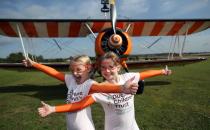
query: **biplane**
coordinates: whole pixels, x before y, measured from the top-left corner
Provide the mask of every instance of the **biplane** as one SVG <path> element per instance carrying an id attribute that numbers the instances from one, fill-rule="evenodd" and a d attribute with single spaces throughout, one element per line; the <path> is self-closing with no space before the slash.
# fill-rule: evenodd
<path id="1" fill-rule="evenodd" d="M 44 37 L 53 38 L 62 38 L 66 37 L 70 38 L 85 37 L 91 34 L 95 39 L 95 48 L 96 58 L 108 51 L 112 51 L 121 57 L 123 66 L 126 70 L 128 69 L 126 61 L 131 52 L 132 48 L 132 37 L 151 36 L 185 36 L 202 31 L 207 30 L 210 26 L 210 19 L 117 19 L 117 15 L 115 3 L 114 1 L 102 0 L 101 3 L 104 6 L 101 8 L 101 12 L 106 13 L 110 13 L 110 19 L 0 19 L 0 35 L 11 37 L 20 37 L 20 40 L 22 37 L 37 38 L 46 38 Z M 130 62 L 128 66 L 147 66 L 151 64 L 155 65 L 164 64 L 169 64 L 171 63 L 176 64 L 185 62 L 186 63 L 190 63 L 205 60 L 205 58 L 181 58 L 177 59 L 172 59 L 151 61 L 141 62 Z"/>

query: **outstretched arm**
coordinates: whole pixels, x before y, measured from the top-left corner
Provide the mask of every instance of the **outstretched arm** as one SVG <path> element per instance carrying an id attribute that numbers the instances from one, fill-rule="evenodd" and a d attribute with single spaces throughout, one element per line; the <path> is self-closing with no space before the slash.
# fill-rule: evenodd
<path id="1" fill-rule="evenodd" d="M 107 83 L 93 83 L 93 84 L 90 89 L 89 94 L 94 93 L 100 93 L 98 92 L 107 93 L 119 93 L 134 94 L 136 93 L 138 89 L 138 85 L 134 83 L 131 82 L 133 81 L 135 77 L 134 77 L 130 79 L 125 82 L 126 83 L 122 85 L 118 85 L 105 82 Z"/>
<path id="2" fill-rule="evenodd" d="M 23 64 L 27 67 L 32 66 L 37 69 L 49 75 L 50 76 L 54 77 L 55 78 L 64 82 L 65 80 L 65 74 L 56 70 L 55 69 L 48 66 L 43 65 L 33 61 L 29 59 L 27 60 L 23 60 Z"/>
<path id="3" fill-rule="evenodd" d="M 151 70 L 140 72 L 140 76 L 141 80 L 145 80 L 144 79 L 156 76 L 163 75 L 169 75 L 173 72 L 170 70 L 168 70 L 167 66 L 165 69 L 159 70 Z"/>
<path id="4" fill-rule="evenodd" d="M 59 113 L 64 112 L 72 112 L 76 111 L 81 110 L 89 106 L 95 102 L 94 98 L 90 95 L 86 96 L 85 98 L 79 102 L 68 104 L 63 105 L 55 106 L 55 112 Z"/>
<path id="5" fill-rule="evenodd" d="M 79 102 L 68 104 L 56 106 L 51 106 L 43 102 L 41 102 L 42 106 L 43 107 L 38 108 L 39 115 L 42 117 L 45 117 L 53 113 L 71 112 L 77 111 L 85 108 L 89 106 L 95 102 L 95 101 L 91 95 L 88 95 L 88 96 L 84 98 L 84 99 Z"/>

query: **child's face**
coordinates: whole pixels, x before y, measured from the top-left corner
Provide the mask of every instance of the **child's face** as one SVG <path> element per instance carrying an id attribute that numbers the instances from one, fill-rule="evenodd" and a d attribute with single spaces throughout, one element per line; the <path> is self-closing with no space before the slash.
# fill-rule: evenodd
<path id="1" fill-rule="evenodd" d="M 73 62 L 72 64 L 71 62 L 70 69 L 72 71 L 72 75 L 73 75 L 75 79 L 78 84 L 82 84 L 84 82 L 89 78 L 89 74 L 91 67 L 92 66 L 79 62 Z"/>
<path id="2" fill-rule="evenodd" d="M 115 64 L 113 60 L 111 59 L 105 59 L 101 62 L 101 66 L 100 70 L 101 68 L 101 73 L 104 78 L 108 81 L 110 81 L 115 80 L 117 76 L 119 71 L 120 71 L 120 66 Z"/>

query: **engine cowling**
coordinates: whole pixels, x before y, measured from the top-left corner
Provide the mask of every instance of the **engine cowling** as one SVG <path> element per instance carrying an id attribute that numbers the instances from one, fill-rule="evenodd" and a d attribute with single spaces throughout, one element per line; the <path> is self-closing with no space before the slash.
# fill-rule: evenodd
<path id="1" fill-rule="evenodd" d="M 101 32 L 98 35 L 95 42 L 95 50 L 97 57 L 100 56 L 109 51 L 113 51 L 115 53 L 122 59 L 126 59 L 126 58 L 130 53 L 132 49 L 132 44 L 131 39 L 127 33 L 122 31 L 121 30 L 117 28 L 116 30 L 116 34 L 113 33 L 113 29 L 108 29 Z"/>

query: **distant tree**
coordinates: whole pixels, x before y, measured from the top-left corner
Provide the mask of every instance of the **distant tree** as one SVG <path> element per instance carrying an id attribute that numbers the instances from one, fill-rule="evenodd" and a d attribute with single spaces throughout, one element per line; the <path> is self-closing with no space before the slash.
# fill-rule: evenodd
<path id="1" fill-rule="evenodd" d="M 4 58 L 0 58 L 0 63 L 5 63 L 6 61 L 6 59 Z"/>
<path id="2" fill-rule="evenodd" d="M 20 52 L 16 52 L 18 53 L 11 53 L 5 60 L 6 62 L 11 63 L 18 63 L 22 62 L 22 61 L 24 58 L 23 54 Z M 32 59 L 34 58 L 38 61 L 44 61 L 44 60 L 43 56 L 39 55 L 41 56 L 37 56 L 30 54 L 27 55 Z"/>
<path id="3" fill-rule="evenodd" d="M 33 58 L 37 60 L 35 61 L 42 61 L 43 63 L 44 59 L 42 55 L 38 56 L 33 55 L 29 54 L 28 54 L 31 59 L 33 60 Z"/>
<path id="4" fill-rule="evenodd" d="M 24 57 L 21 52 L 17 52 L 19 53 L 12 53 L 6 58 L 7 62 L 12 63 L 13 62 L 17 62 L 15 63 L 20 62 L 21 62 Z"/>

